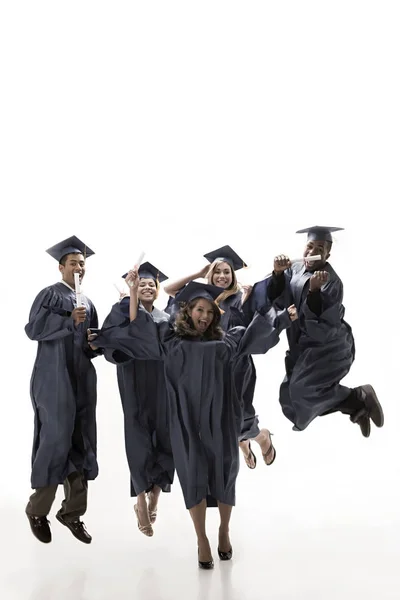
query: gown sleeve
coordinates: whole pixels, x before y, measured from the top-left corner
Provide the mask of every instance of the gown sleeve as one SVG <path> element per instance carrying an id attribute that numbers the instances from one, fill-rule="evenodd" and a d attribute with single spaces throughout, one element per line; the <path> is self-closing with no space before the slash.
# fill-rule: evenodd
<path id="1" fill-rule="evenodd" d="M 304 318 L 303 328 L 306 334 L 311 340 L 322 344 L 330 341 L 341 334 L 342 323 L 344 312 L 342 303 L 343 293 L 343 285 L 340 279 L 336 279 L 322 287 L 320 292 L 315 292 L 309 293 L 302 307 L 302 311 Z M 308 298 L 316 294 L 318 295 L 312 301 L 311 306 Z"/>
<path id="2" fill-rule="evenodd" d="M 129 324 L 129 299 L 128 297 L 128 303 L 125 298 L 113 305 L 111 310 L 105 319 L 102 326 L 102 333 L 107 330 L 120 327 L 127 327 Z M 115 365 L 125 364 L 130 362 L 134 359 L 127 354 L 120 350 L 111 347 L 109 348 L 103 348 L 104 357 L 109 362 Z M 99 337 L 98 337 L 94 343 L 97 347 Z"/>
<path id="3" fill-rule="evenodd" d="M 169 323 L 156 324 L 151 317 L 144 311 L 138 311 L 137 318 L 126 326 L 112 327 L 106 329 L 102 328 L 96 340 L 95 344 L 101 348 L 106 349 L 110 349 L 121 352 L 133 359 L 146 360 L 162 360 L 164 355 L 163 346 L 160 339 L 159 328 L 161 329 Z M 119 355 L 114 353 L 114 358 Z"/>
<path id="4" fill-rule="evenodd" d="M 87 335 L 85 335 L 83 345 L 83 350 L 85 354 L 90 360 L 96 357 L 103 354 L 103 350 L 99 347 L 97 350 L 93 350 L 89 345 L 88 338 L 87 340 Z M 89 329 L 94 328 L 98 328 L 98 317 L 97 312 L 95 307 L 91 301 L 89 301 L 90 307 L 90 312 Z"/>
<path id="5" fill-rule="evenodd" d="M 285 329 L 291 326 L 291 321 L 287 310 L 277 311 L 274 306 L 269 305 L 260 310 L 260 312 L 256 312 L 248 327 L 244 330 L 241 328 L 235 328 L 226 333 L 226 342 L 232 344 L 236 344 L 235 355 L 264 354 L 278 343 L 280 334 Z M 243 330 L 239 340 L 238 329 Z"/>
<path id="6" fill-rule="evenodd" d="M 74 324 L 70 312 L 64 310 L 62 306 L 62 298 L 55 292 L 53 288 L 49 287 L 41 291 L 36 297 L 30 310 L 29 321 L 25 327 L 25 332 L 30 339 L 36 341 L 52 341 L 61 339 L 74 334 Z"/>

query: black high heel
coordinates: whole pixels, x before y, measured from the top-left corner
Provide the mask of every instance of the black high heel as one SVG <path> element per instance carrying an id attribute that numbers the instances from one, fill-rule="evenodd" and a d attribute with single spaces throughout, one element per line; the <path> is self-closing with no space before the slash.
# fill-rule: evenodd
<path id="1" fill-rule="evenodd" d="M 225 561 L 232 559 L 233 551 L 232 547 L 228 552 L 222 552 L 218 547 L 218 553 L 220 560 Z"/>
<path id="2" fill-rule="evenodd" d="M 214 562 L 213 560 L 209 561 L 202 561 L 198 560 L 198 564 L 199 568 L 207 570 L 213 569 L 214 567 Z M 198 555 L 199 553 L 199 548 L 198 550 Z"/>

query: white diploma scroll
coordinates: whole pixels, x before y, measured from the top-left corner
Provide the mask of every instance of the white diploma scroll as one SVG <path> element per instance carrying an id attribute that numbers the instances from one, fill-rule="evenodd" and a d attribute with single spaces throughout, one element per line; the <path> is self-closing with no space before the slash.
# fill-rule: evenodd
<path id="1" fill-rule="evenodd" d="M 81 294 L 82 296 L 81 289 L 80 281 L 80 277 L 79 273 L 74 273 L 75 288 L 76 296 L 77 307 L 81 307 L 82 305 Z"/>

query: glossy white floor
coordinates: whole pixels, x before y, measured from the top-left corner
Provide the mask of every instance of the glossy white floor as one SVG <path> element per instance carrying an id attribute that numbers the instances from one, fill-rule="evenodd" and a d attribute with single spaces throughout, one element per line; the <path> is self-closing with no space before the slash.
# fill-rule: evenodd
<path id="1" fill-rule="evenodd" d="M 400 530 L 398 478 L 399 470 L 396 459 L 395 428 L 396 408 L 387 403 L 387 424 L 381 431 L 374 428 L 370 439 L 365 440 L 348 419 L 340 415 L 318 420 L 305 433 L 294 433 L 272 401 L 269 409 L 260 410 L 262 421 L 274 429 L 277 458 L 273 466 L 265 467 L 259 454 L 256 471 L 251 471 L 243 464 L 238 481 L 237 506 L 233 515 L 231 535 L 235 555 L 230 563 L 220 563 L 215 550 L 215 569 L 208 573 L 197 568 L 196 545 L 191 523 L 184 507 L 178 481 L 171 494 L 162 497 L 154 536 L 151 540 L 139 533 L 128 493 L 128 483 L 123 446 L 120 408 L 111 366 L 102 361 L 98 363 L 99 383 L 99 457 L 102 475 L 90 487 L 89 508 L 84 520 L 94 540 L 90 546 L 81 545 L 54 519 L 55 505 L 52 516 L 53 542 L 47 546 L 40 544 L 31 534 L 23 509 L 30 487 L 28 457 L 18 456 L 19 473 L 10 464 L 6 465 L 7 485 L 3 481 L 1 502 L 2 550 L 0 585 L 1 597 L 10 600 L 128 600 L 139 595 L 148 600 L 173 599 L 178 597 L 233 600 L 274 598 L 281 600 L 342 599 L 385 600 L 400 597 Z M 212 547 L 216 550 L 218 521 L 216 511 L 209 511 L 209 534 Z M 30 415 L 25 414 L 21 426 L 21 443 L 29 455 Z M 265 374 L 259 374 L 258 405 L 262 402 Z M 377 385 L 382 399 L 390 399 L 383 383 L 378 380 Z M 273 350 L 273 365 L 281 353 Z M 278 373 L 273 376 L 273 384 L 281 377 Z M 62 498 L 60 489 L 57 505 Z"/>

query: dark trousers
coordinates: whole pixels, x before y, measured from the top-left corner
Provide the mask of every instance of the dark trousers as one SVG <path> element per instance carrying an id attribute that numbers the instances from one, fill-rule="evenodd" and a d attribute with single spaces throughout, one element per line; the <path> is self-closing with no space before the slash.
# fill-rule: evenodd
<path id="1" fill-rule="evenodd" d="M 87 495 L 88 491 L 87 482 L 81 473 L 75 472 L 70 474 L 64 482 L 64 488 L 65 496 L 59 514 L 67 521 L 73 521 L 85 514 L 87 506 Z M 57 491 L 58 485 L 52 485 L 36 489 L 30 498 L 26 509 L 26 513 L 31 516 L 43 517 L 48 515 L 53 504 Z"/>
<path id="2" fill-rule="evenodd" d="M 349 394 L 346 399 L 334 408 L 320 415 L 323 416 L 337 412 L 342 412 L 342 413 L 350 416 L 354 415 L 365 407 L 365 405 L 359 398 L 356 389 L 351 389 Z"/>

